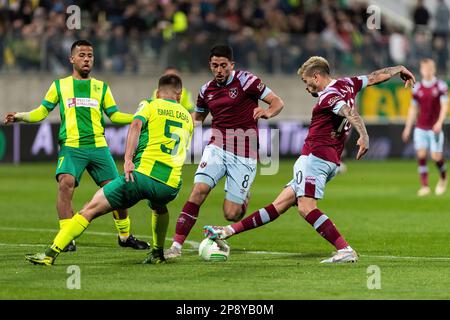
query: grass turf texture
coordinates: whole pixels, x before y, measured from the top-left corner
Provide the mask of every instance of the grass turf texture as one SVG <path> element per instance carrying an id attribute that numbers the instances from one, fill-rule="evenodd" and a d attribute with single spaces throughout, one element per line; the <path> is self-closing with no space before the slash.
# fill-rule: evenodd
<path id="1" fill-rule="evenodd" d="M 119 247 L 112 217 L 108 215 L 98 218 L 78 240 L 77 252 L 61 254 L 53 267 L 34 266 L 24 260 L 24 254 L 41 251 L 51 242 L 58 228 L 55 205 L 57 184 L 54 179 L 54 164 L 0 165 L 0 199 L 1 207 L 0 244 L 0 284 L 0 299 L 450 299 L 450 278 L 448 274 L 450 251 L 449 192 L 441 197 L 417 198 L 418 181 L 416 163 L 412 161 L 393 161 L 385 162 L 353 161 L 348 163 L 348 173 L 338 176 L 328 184 L 324 199 L 319 204 L 320 209 L 329 216 L 348 241 L 362 256 L 357 264 L 333 265 L 318 264 L 323 259 L 329 257 L 334 248 L 317 234 L 292 208 L 272 224 L 230 238 L 231 258 L 225 263 L 203 262 L 192 245 L 186 244 L 182 259 L 163 265 L 142 265 L 146 252 Z M 249 213 L 270 203 L 290 179 L 294 160 L 281 161 L 279 173 L 274 176 L 257 176 L 253 185 Z M 201 229 L 204 224 L 227 224 L 222 215 L 223 181 L 210 195 L 200 212 L 200 217 L 188 239 L 198 244 L 203 238 Z M 143 200 L 130 210 L 133 234 L 150 241 L 150 211 Z M 171 217 L 168 236 L 172 237 L 179 212 L 187 198 L 191 188 L 195 166 L 189 164 L 184 171 L 184 185 L 177 199 L 169 205 Z M 91 198 L 97 188 L 86 172 L 74 196 L 74 207 L 78 209 Z M 72 275 L 66 272 L 71 265 L 79 265 L 81 272 L 81 290 L 67 290 L 66 281 Z M 369 290 L 367 286 L 370 265 L 377 265 L 381 271 L 381 290 Z M 436 169 L 429 164 L 432 187 L 437 180 Z M 166 248 L 172 242 L 168 238 Z"/>

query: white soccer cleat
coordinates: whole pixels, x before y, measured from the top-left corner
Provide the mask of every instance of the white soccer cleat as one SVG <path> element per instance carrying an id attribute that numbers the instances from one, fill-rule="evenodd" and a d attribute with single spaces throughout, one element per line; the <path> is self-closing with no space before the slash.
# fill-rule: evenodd
<path id="1" fill-rule="evenodd" d="M 225 227 L 219 226 L 212 226 L 208 225 L 203 227 L 204 236 L 213 240 L 219 239 L 220 240 L 224 240 L 228 238 L 233 235 L 233 233 L 230 227 L 226 226 Z"/>
<path id="2" fill-rule="evenodd" d="M 439 179 L 439 180 L 436 186 L 435 190 L 435 194 L 439 196 L 440 195 L 444 194 L 447 188 L 448 180 L 449 179 Z"/>
<path id="3" fill-rule="evenodd" d="M 429 195 L 431 193 L 431 189 L 427 186 L 423 186 L 417 191 L 417 195 L 420 197 L 423 197 Z"/>
<path id="4" fill-rule="evenodd" d="M 337 251 L 337 253 L 330 258 L 321 261 L 321 263 L 354 263 L 358 261 L 358 256 L 356 252 L 356 251 L 351 248 L 348 247 Z"/>
<path id="5" fill-rule="evenodd" d="M 172 259 L 177 258 L 181 256 L 182 251 L 180 247 L 174 244 L 172 244 L 172 245 L 169 249 L 165 250 L 164 255 L 165 259 Z"/>

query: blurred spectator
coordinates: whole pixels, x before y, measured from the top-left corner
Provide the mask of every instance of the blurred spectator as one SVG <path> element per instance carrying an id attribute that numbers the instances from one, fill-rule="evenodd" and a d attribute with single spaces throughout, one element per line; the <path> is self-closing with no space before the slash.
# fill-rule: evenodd
<path id="1" fill-rule="evenodd" d="M 447 71 L 447 64 L 449 56 L 448 43 L 449 26 L 450 16 L 450 11 L 447 5 L 444 0 L 439 0 L 434 17 L 435 19 L 435 27 L 433 33 L 433 50 L 435 54 L 435 58 L 437 66 L 438 74 L 445 75 Z"/>
<path id="2" fill-rule="evenodd" d="M 414 31 L 423 31 L 427 29 L 429 20 L 430 19 L 430 15 L 427 9 L 424 5 L 423 0 L 418 0 L 417 3 L 416 7 L 414 9 L 413 13 Z"/>
<path id="3" fill-rule="evenodd" d="M 208 59 L 208 51 L 216 43 L 230 43 L 236 52 L 237 67 L 276 73 L 291 73 L 311 55 L 323 55 L 329 59 L 336 72 L 374 69 L 388 63 L 416 63 L 419 56 L 432 55 L 436 59 L 439 71 L 446 72 L 448 57 L 448 32 L 450 12 L 443 0 L 439 1 L 435 16 L 436 22 L 432 37 L 428 36 L 430 16 L 422 1 L 417 1 L 411 16 L 417 32 L 412 35 L 383 19 L 380 30 L 369 30 L 366 25 L 367 13 L 367 1 L 304 0 L 101 0 L 97 1 L 81 0 L 13 0 L 0 2 L 0 69 L 26 70 L 33 69 L 55 73 L 65 73 L 68 67 L 67 63 L 68 45 L 78 38 L 88 38 L 94 43 L 97 70 L 118 73 L 131 72 L 152 73 L 161 72 L 167 65 L 172 65 L 184 72 L 206 71 L 204 61 Z M 81 30 L 67 30 L 65 7 L 74 3 L 80 6 L 82 13 Z"/>

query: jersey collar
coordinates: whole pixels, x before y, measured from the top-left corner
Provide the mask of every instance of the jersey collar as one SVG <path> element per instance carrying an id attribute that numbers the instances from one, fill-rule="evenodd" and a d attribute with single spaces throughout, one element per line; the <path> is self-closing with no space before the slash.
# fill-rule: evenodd
<path id="1" fill-rule="evenodd" d="M 422 85 L 427 88 L 429 88 L 435 84 L 437 80 L 436 77 L 433 77 L 432 79 L 428 81 L 424 80 L 421 81 Z"/>
<path id="2" fill-rule="evenodd" d="M 322 94 L 324 94 L 327 89 L 336 83 L 337 80 L 336 79 L 332 79 L 332 80 L 322 91 L 318 92 L 318 94 L 319 98 Z"/>
<path id="3" fill-rule="evenodd" d="M 230 74 L 230 75 L 225 85 L 223 86 L 222 86 L 218 83 L 216 81 L 217 86 L 220 87 L 224 87 L 229 85 L 233 80 L 235 75 L 235 71 L 233 70 Z"/>

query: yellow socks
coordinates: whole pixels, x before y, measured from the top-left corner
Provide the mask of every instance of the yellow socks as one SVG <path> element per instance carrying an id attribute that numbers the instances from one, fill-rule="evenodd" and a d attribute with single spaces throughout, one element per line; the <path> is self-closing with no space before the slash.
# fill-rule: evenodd
<path id="1" fill-rule="evenodd" d="M 124 219 L 119 219 L 119 215 L 118 215 L 117 211 L 113 211 L 114 221 L 117 231 L 118 229 L 119 236 L 122 241 L 126 241 L 130 234 L 130 225 L 131 223 L 129 217 L 128 217 Z"/>
<path id="2" fill-rule="evenodd" d="M 90 224 L 88 220 L 78 213 L 76 213 L 72 219 L 63 219 L 69 221 L 65 223 L 64 227 L 59 231 L 55 238 L 51 247 L 53 250 L 59 253 L 62 250 L 74 239 L 80 236 L 89 225 Z"/>
<path id="3" fill-rule="evenodd" d="M 152 248 L 157 249 L 163 249 L 167 232 L 169 221 L 169 213 L 167 212 L 164 214 L 158 214 L 153 211 L 152 214 Z"/>
<path id="4" fill-rule="evenodd" d="M 61 230 L 72 220 L 70 219 L 60 219 L 59 222 L 60 230 Z"/>

